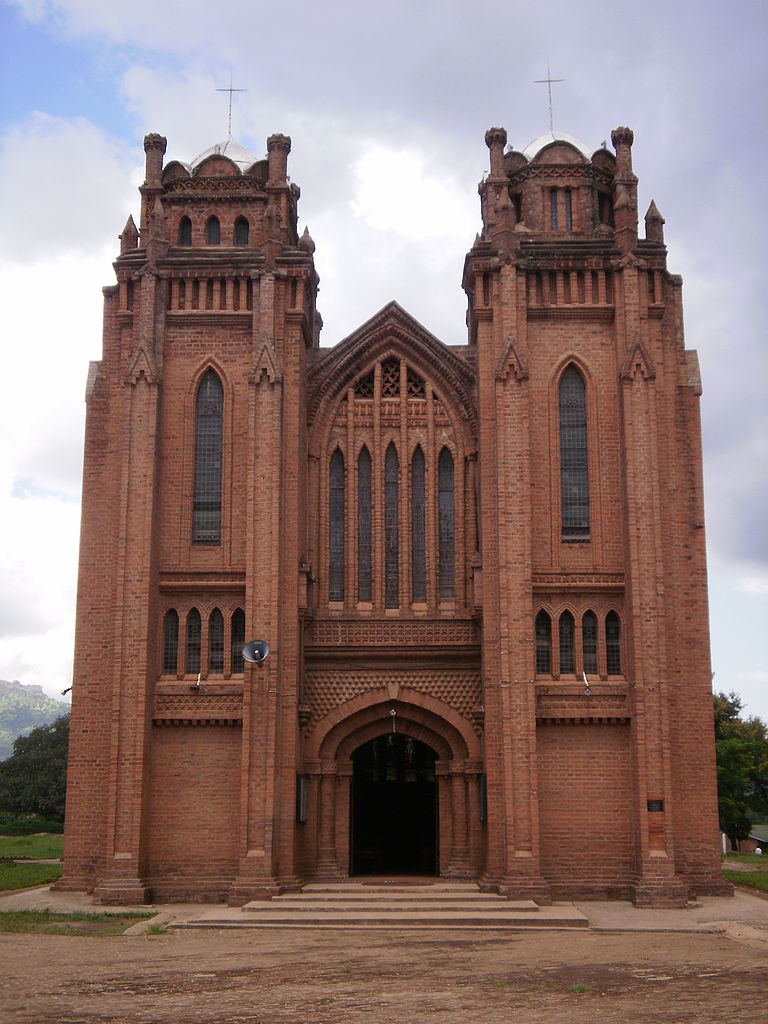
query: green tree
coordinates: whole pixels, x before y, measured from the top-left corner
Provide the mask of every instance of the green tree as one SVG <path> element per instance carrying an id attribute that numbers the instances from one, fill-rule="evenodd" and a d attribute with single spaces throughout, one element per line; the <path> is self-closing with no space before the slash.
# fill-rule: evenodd
<path id="1" fill-rule="evenodd" d="M 737 693 L 719 693 L 713 694 L 717 767 L 718 795 L 720 826 L 735 848 L 739 840 L 746 838 L 753 823 L 768 815 L 768 728 L 760 718 L 753 717 L 742 719 L 743 702 Z"/>
<path id="2" fill-rule="evenodd" d="M 69 715 L 64 715 L 51 724 L 37 727 L 26 736 L 20 736 L 15 740 L 12 755 L 0 764 L 0 810 L 14 814 L 36 814 L 49 819 L 62 821 L 64 817 L 69 724 Z"/>

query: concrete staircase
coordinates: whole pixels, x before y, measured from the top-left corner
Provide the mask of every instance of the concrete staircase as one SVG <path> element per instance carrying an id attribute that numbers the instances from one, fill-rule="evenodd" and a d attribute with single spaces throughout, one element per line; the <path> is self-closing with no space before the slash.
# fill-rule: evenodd
<path id="1" fill-rule="evenodd" d="M 184 923 L 183 927 L 250 928 L 280 927 L 385 928 L 408 929 L 475 929 L 588 928 L 588 919 L 572 905 L 567 903 L 541 907 L 529 900 L 513 901 L 497 894 L 480 892 L 477 883 L 436 880 L 411 882 L 380 880 L 309 883 L 299 892 L 283 894 L 268 900 L 250 902 L 238 910 L 212 908 L 199 917 Z"/>

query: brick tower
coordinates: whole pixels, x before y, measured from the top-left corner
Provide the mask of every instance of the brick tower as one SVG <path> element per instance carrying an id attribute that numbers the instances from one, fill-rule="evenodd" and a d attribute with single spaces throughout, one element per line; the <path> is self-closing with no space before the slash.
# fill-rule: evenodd
<path id="1" fill-rule="evenodd" d="M 235 905 L 319 878 L 402 873 L 469 878 L 510 895 L 546 900 L 579 895 L 629 897 L 641 904 L 681 904 L 691 892 L 723 892 L 719 871 L 707 612 L 697 362 L 682 340 L 681 280 L 667 272 L 662 218 L 652 202 L 640 240 L 629 128 L 612 134 L 616 155 L 549 132 L 521 153 L 505 150 L 505 130 L 489 129 L 490 173 L 479 186 L 483 227 L 465 261 L 469 343 L 448 348 L 393 302 L 338 344 L 321 350 L 313 240 L 297 232 L 298 187 L 286 176 L 290 139 L 273 134 L 260 161 L 229 140 L 188 164 L 163 162 L 166 139 L 148 135 L 139 231 L 130 218 L 121 235 L 115 285 L 105 289 L 104 358 L 89 369 L 79 586 L 63 888 L 91 889 L 99 902 L 143 902 L 148 899 L 226 899 Z M 242 645 L 255 636 L 270 642 L 270 656 L 261 668 L 242 662 Z"/>

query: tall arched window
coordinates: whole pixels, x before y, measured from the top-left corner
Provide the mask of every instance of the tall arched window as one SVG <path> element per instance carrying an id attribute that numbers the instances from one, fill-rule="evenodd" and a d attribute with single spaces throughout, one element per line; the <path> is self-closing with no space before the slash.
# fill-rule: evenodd
<path id="1" fill-rule="evenodd" d="M 390 443 L 387 449 L 385 459 L 385 608 L 399 608 L 399 580 L 398 575 L 399 553 L 398 515 L 399 462 L 394 443 Z"/>
<path id="2" fill-rule="evenodd" d="M 247 219 L 241 216 L 236 219 L 234 227 L 234 242 L 236 246 L 247 246 L 249 239 L 249 223 Z"/>
<path id="3" fill-rule="evenodd" d="M 606 666 L 608 675 L 621 675 L 622 671 L 621 664 L 621 633 L 619 615 L 614 611 L 610 611 L 606 617 L 605 624 L 606 646 Z"/>
<path id="4" fill-rule="evenodd" d="M 371 514 L 372 510 L 371 485 L 371 458 L 367 447 L 363 445 L 358 458 L 358 602 L 370 602 L 372 598 L 372 537 Z"/>
<path id="5" fill-rule="evenodd" d="M 425 458 L 421 447 L 417 446 L 412 457 L 412 491 L 411 495 L 412 513 L 412 601 L 426 601 L 426 562 L 425 539 Z"/>
<path id="6" fill-rule="evenodd" d="M 561 614 L 559 621 L 559 669 L 560 675 L 575 674 L 574 641 L 574 617 L 568 610 Z"/>
<path id="7" fill-rule="evenodd" d="M 208 672 L 212 674 L 222 674 L 224 670 L 224 620 L 221 611 L 217 608 L 212 611 L 209 620 L 208 642 L 209 646 Z"/>
<path id="8" fill-rule="evenodd" d="M 190 218 L 187 216 L 182 216 L 179 223 L 178 241 L 180 245 L 187 246 L 191 246 L 192 242 L 192 228 Z"/>
<path id="9" fill-rule="evenodd" d="M 178 658 L 178 648 L 179 620 L 178 613 L 173 609 L 169 609 L 164 617 L 163 640 L 163 673 L 173 675 L 177 674 Z"/>
<path id="10" fill-rule="evenodd" d="M 559 410 L 562 528 L 562 540 L 581 540 L 589 537 L 589 496 L 587 440 L 586 393 L 584 380 L 575 366 L 570 365 L 562 375 L 559 387 Z"/>
<path id="11" fill-rule="evenodd" d="M 444 447 L 440 454 L 438 462 L 438 506 L 439 528 L 439 592 L 441 598 L 452 598 L 455 592 L 454 541 L 454 464 L 450 451 Z"/>
<path id="12" fill-rule="evenodd" d="M 186 674 L 191 675 L 200 673 L 201 651 L 201 617 L 198 609 L 194 608 L 187 614 L 186 629 L 186 646 L 185 669 Z"/>
<path id="13" fill-rule="evenodd" d="M 219 544 L 221 537 L 222 430 L 223 408 L 223 390 L 220 380 L 212 369 L 204 375 L 199 387 L 196 402 L 195 461 L 193 524 L 193 543 Z"/>
<path id="14" fill-rule="evenodd" d="M 344 458 L 341 450 L 337 449 L 330 460 L 329 489 L 329 600 L 334 601 L 344 601 L 344 593 Z"/>
<path id="15" fill-rule="evenodd" d="M 239 608 L 232 614 L 231 627 L 231 670 L 232 674 L 236 674 L 243 673 L 244 664 L 242 654 L 242 650 L 245 644 L 245 615 L 243 610 Z"/>
<path id="16" fill-rule="evenodd" d="M 593 611 L 586 611 L 582 618 L 582 644 L 583 666 L 584 672 L 594 674 L 598 671 L 597 648 L 597 618 Z"/>
<path id="17" fill-rule="evenodd" d="M 535 620 L 535 641 L 536 675 L 551 675 L 551 619 L 547 612 L 542 609 L 538 613 Z"/>
<path id="18" fill-rule="evenodd" d="M 206 241 L 208 245 L 220 245 L 220 222 L 216 216 L 211 216 L 206 223 Z"/>

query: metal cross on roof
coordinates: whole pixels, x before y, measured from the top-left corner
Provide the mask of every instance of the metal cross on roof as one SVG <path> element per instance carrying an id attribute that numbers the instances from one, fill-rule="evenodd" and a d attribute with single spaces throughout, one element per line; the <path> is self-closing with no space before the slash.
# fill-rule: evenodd
<path id="1" fill-rule="evenodd" d="M 552 79 L 550 71 L 549 60 L 547 62 L 547 78 L 542 80 L 534 80 L 534 84 L 548 84 L 549 104 L 550 126 L 550 132 L 553 132 L 553 115 L 552 98 L 551 83 L 565 82 L 565 79 Z"/>
<path id="2" fill-rule="evenodd" d="M 228 88 L 217 88 L 216 91 L 226 92 L 229 93 L 228 129 L 228 142 L 231 138 L 232 106 L 232 94 L 235 92 L 245 92 L 245 89 L 233 88 L 232 83 L 232 76 L 230 73 L 230 84 Z"/>

